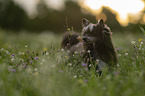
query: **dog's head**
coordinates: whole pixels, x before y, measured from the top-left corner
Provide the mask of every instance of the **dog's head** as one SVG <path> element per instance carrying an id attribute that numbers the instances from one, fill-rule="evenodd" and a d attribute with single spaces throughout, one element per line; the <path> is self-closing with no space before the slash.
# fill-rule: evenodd
<path id="1" fill-rule="evenodd" d="M 111 34 L 109 26 L 108 28 L 106 24 L 105 26 L 103 19 L 100 20 L 95 24 L 90 23 L 90 21 L 84 18 L 83 20 L 82 18 L 82 27 L 83 25 L 82 34 L 82 38 L 84 43 L 87 44 L 91 44 L 102 41 L 104 38 L 104 36 L 109 38 Z"/>

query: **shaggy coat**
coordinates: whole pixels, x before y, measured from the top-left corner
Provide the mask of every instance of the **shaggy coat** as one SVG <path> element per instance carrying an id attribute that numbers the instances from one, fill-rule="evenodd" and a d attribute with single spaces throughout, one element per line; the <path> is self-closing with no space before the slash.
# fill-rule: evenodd
<path id="1" fill-rule="evenodd" d="M 69 55 L 72 56 L 71 54 L 74 54 L 74 52 L 77 52 L 82 55 L 79 56 L 83 56 L 83 61 L 87 63 L 90 63 L 90 61 L 96 62 L 97 61 L 98 63 L 97 70 L 101 71 L 101 66 L 107 65 L 109 67 L 116 66 L 117 62 L 117 58 L 116 54 L 112 41 L 111 36 L 112 34 L 109 27 L 105 24 L 104 23 L 102 19 L 97 22 L 99 23 L 94 24 L 90 23 L 90 21 L 86 19 L 83 19 L 82 22 L 83 29 L 82 30 L 82 36 L 80 37 L 79 35 L 75 34 L 74 33 L 71 37 L 70 34 L 68 34 L 65 36 L 62 43 L 62 48 L 68 48 L 66 49 L 70 51 Z M 81 41 L 76 41 L 79 39 Z M 67 46 L 66 42 L 69 44 Z M 67 40 L 67 41 L 64 41 L 65 40 Z M 89 57 L 89 62 L 88 60 Z M 70 40 L 69 42 L 68 40 Z"/>

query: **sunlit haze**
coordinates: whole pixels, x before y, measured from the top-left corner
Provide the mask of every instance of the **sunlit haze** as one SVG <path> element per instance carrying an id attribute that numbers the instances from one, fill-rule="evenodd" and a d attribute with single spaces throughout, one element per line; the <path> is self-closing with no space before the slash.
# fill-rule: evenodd
<path id="1" fill-rule="evenodd" d="M 34 15 L 36 15 L 37 14 L 36 9 L 36 5 L 38 4 L 39 0 L 13 0 L 17 3 L 27 11 L 29 16 Z"/>
<path id="2" fill-rule="evenodd" d="M 85 0 L 83 4 L 84 8 L 88 9 L 88 8 L 92 9 L 90 11 L 94 12 L 98 13 L 96 12 L 101 12 L 101 8 L 104 6 L 108 7 L 112 10 L 111 11 L 116 13 L 117 15 L 117 19 L 122 25 L 126 26 L 128 23 L 128 15 L 130 14 L 135 15 L 137 15 L 133 17 L 136 19 L 138 19 L 140 14 L 140 10 L 141 12 L 144 8 L 144 4 L 143 1 L 139 0 Z"/>
<path id="3" fill-rule="evenodd" d="M 145 24 L 145 16 L 143 12 L 140 11 L 143 11 L 145 7 L 144 6 L 144 2 L 141 0 L 73 0 L 78 2 L 80 2 L 79 3 L 83 10 L 84 9 L 86 10 L 83 12 L 90 12 L 95 15 L 96 15 L 96 19 L 98 19 L 102 17 L 103 15 L 104 19 L 108 19 L 107 18 L 104 13 L 101 13 L 102 9 L 103 6 L 108 7 L 115 15 L 116 13 L 116 18 L 120 24 L 124 26 L 128 25 L 129 22 L 136 23 L 141 17 L 142 14 L 144 18 L 142 22 Z M 39 0 L 13 0 L 23 6 L 28 13 L 28 15 L 33 15 L 37 14 L 36 9 L 37 4 L 41 1 Z M 46 4 L 49 7 L 54 9 L 61 10 L 64 6 L 64 1 L 66 0 L 44 0 Z M 97 14 L 101 14 L 100 17 L 98 16 L 97 15 Z M 130 18 L 132 19 L 129 19 Z"/>
<path id="4" fill-rule="evenodd" d="M 65 0 L 44 0 L 49 7 L 54 9 L 59 10 L 63 9 L 64 3 L 63 1 Z"/>
<path id="5" fill-rule="evenodd" d="M 27 11 L 29 16 L 31 16 L 29 17 L 33 16 L 37 14 L 37 9 L 36 11 L 37 5 L 41 0 L 13 0 L 17 3 Z M 43 0 L 48 7 L 51 8 L 58 10 L 64 9 L 63 8 L 64 4 L 64 0 Z"/>

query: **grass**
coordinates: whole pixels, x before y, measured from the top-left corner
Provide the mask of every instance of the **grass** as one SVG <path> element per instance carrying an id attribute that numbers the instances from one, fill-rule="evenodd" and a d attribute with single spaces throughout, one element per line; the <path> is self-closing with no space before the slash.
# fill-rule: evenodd
<path id="1" fill-rule="evenodd" d="M 106 70 L 103 71 L 103 76 L 99 77 L 94 71 L 92 66 L 91 71 L 87 71 L 86 68 L 80 65 L 78 68 L 74 67 L 78 59 L 77 57 L 72 61 L 68 61 L 68 57 L 64 51 L 60 48 L 61 41 L 62 39 L 62 35 L 50 34 L 46 33 L 36 34 L 21 32 L 16 34 L 6 31 L 0 30 L 0 96 L 145 96 L 145 54 L 144 47 L 145 49 L 144 42 L 144 36 L 140 35 L 134 35 L 130 34 L 120 33 L 113 34 L 113 43 L 117 50 L 117 54 L 119 61 L 118 66 L 113 72 L 109 72 Z"/>

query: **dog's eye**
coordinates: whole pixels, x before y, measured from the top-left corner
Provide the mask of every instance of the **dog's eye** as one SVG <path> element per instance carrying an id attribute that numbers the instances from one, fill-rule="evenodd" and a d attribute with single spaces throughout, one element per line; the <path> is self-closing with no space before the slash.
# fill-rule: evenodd
<path id="1" fill-rule="evenodd" d="M 85 34 L 84 32 L 83 36 L 87 36 L 86 32 Z"/>
<path id="2" fill-rule="evenodd" d="M 110 29 L 106 27 L 103 29 L 108 32 L 110 32 Z"/>

